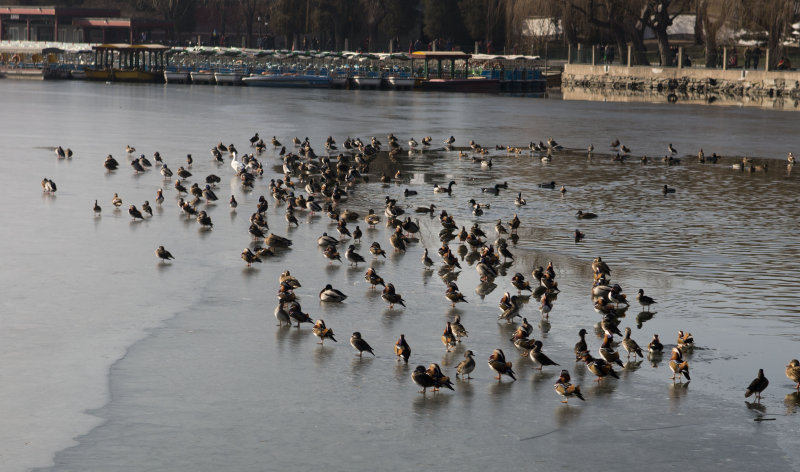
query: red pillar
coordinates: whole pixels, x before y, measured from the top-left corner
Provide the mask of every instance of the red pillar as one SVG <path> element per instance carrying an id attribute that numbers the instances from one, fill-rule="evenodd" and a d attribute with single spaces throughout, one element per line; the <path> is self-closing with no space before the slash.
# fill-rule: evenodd
<path id="1" fill-rule="evenodd" d="M 0 40 L 2 40 L 3 34 L 2 36 L 3 31 L 2 24 L 2 17 L 0 17 Z"/>
<path id="2" fill-rule="evenodd" d="M 59 41 L 58 40 L 58 16 L 55 16 L 54 23 L 54 28 L 53 37 L 55 42 Z"/>
<path id="3" fill-rule="evenodd" d="M 26 20 L 26 40 L 29 41 L 30 41 L 30 17 L 27 17 Z"/>
<path id="4" fill-rule="evenodd" d="M 102 43 L 105 44 L 106 44 L 106 29 L 104 26 L 102 29 Z"/>
<path id="5" fill-rule="evenodd" d="M 134 30 L 132 26 L 130 26 L 129 29 L 129 44 L 134 44 Z"/>

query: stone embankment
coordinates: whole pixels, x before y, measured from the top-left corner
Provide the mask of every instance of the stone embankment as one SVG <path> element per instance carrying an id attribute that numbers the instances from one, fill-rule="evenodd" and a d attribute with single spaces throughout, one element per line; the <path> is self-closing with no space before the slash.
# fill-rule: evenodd
<path id="1" fill-rule="evenodd" d="M 624 66 L 602 65 L 565 64 L 562 79 L 562 88 L 579 87 L 594 89 L 626 90 L 634 92 L 659 92 L 668 96 L 680 93 L 688 93 L 740 97 L 781 97 L 795 99 L 800 99 L 800 71 L 774 71 L 731 69 L 727 70 L 698 68 L 668 68 L 645 66 Z"/>

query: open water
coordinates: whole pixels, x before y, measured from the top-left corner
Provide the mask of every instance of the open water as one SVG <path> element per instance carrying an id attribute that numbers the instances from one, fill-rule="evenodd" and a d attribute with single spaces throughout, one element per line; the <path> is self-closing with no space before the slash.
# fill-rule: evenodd
<path id="1" fill-rule="evenodd" d="M 0 314 L 0 470 L 115 471 L 391 470 L 428 467 L 446 470 L 585 468 L 598 464 L 654 470 L 729 468 L 797 469 L 800 398 L 783 372 L 789 360 L 800 357 L 800 315 L 798 311 L 798 174 L 786 168 L 786 153 L 800 154 L 796 115 L 768 110 L 639 103 L 591 103 L 504 96 L 105 84 L 100 83 L 0 81 L 2 160 Z M 456 281 L 469 302 L 450 309 L 438 268 L 439 220 L 421 215 L 419 240 L 404 253 L 373 261 L 367 249 L 372 240 L 391 250 L 388 227 L 367 230 L 358 251 L 406 299 L 408 307 L 391 310 L 362 278 L 367 267 L 327 262 L 315 241 L 324 232 L 337 233 L 327 216 L 301 215 L 298 229 L 287 229 L 283 206 L 270 198 L 266 182 L 280 176 L 280 161 L 271 146 L 259 157 L 267 170 L 252 192 L 243 192 L 229 165 L 214 165 L 208 150 L 220 141 L 249 152 L 248 139 L 257 131 L 266 140 L 308 137 L 319 155 L 326 136 L 387 139 L 433 136 L 434 150 L 373 161 L 369 183 L 357 185 L 342 206 L 363 214 L 371 207 L 382 213 L 387 194 L 409 209 L 434 202 L 468 228 L 476 220 L 494 240 L 494 223 L 517 214 L 522 221 L 513 264 L 488 295 L 480 286 L 473 259 L 465 258 Z M 601 345 L 592 328 L 599 319 L 590 301 L 591 260 L 601 255 L 633 304 L 621 322 L 642 346 L 657 332 L 669 349 L 679 329 L 691 331 L 698 345 L 689 357 L 692 382 L 674 385 L 667 360 L 628 363 L 619 377 L 598 383 L 572 353 L 578 330 L 586 327 L 592 354 Z M 525 275 L 552 260 L 561 290 L 546 327 L 533 300 L 522 308 L 545 352 L 562 366 L 537 370 L 508 340 L 515 328 L 497 320 L 497 303 L 517 271 Z M 158 150 L 174 171 L 192 154 L 191 183 L 213 173 L 222 177 L 218 204 L 205 207 L 215 226 L 206 232 L 180 214 L 175 190 L 155 169 L 136 176 L 130 167 L 126 144 L 150 158 Z M 339 342 L 319 346 L 309 327 L 277 328 L 274 315 L 279 274 L 287 268 L 299 279 L 302 308 L 333 329 Z M 246 229 L 258 195 L 268 196 L 270 231 L 293 239 L 293 248 L 248 270 L 238 254 L 252 243 Z M 466 349 L 474 350 L 478 364 L 471 381 L 455 380 L 455 392 L 421 395 L 409 376 L 417 364 L 439 363 L 451 378 Z M 521 146 L 550 136 L 567 148 L 546 165 L 526 151 L 517 156 L 493 149 L 496 144 Z M 471 139 L 492 149 L 493 166 L 487 170 L 438 144 L 452 134 L 460 147 Z M 569 370 L 587 398 L 562 405 L 552 388 L 561 367 Z M 485 359 L 499 347 L 513 363 L 519 380 L 497 382 Z M 452 353 L 446 353 L 438 337 L 457 313 L 470 334 Z M 742 394 L 760 367 L 771 381 L 759 406 Z M 618 137 L 636 156 L 622 165 L 608 159 L 608 144 Z M 320 304 L 317 293 L 328 282 L 350 296 L 343 304 Z M 403 332 L 413 349 L 409 366 L 396 362 L 391 346 Z M 767 171 L 741 172 L 731 167 L 743 155 L 769 160 Z M 124 209 L 147 200 L 154 205 L 154 217 L 134 223 Z M 359 330 L 377 354 L 359 359 L 347 340 Z M 639 287 L 657 300 L 652 317 L 640 314 L 634 298 Z M 668 167 L 659 161 L 669 143 L 678 149 L 682 164 Z M 716 165 L 695 162 L 698 149 L 728 156 Z M 163 244 L 177 260 L 160 264 L 152 251 Z M 427 246 L 438 266 L 426 273 L 419 259 Z M 109 174 L 101 164 L 108 153 L 120 160 L 121 168 Z M 59 145 L 73 149 L 73 159 L 57 160 L 51 149 Z M 432 186 L 457 181 L 452 196 L 432 193 Z M 55 196 L 41 193 L 42 176 L 58 183 Z M 490 205 L 481 217 L 473 217 L 468 199 Z M 497 197 L 480 191 L 502 181 L 509 185 Z M 536 186 L 552 180 L 568 188 L 565 194 Z M 379 175 L 402 173 L 401 183 L 381 184 Z M 578 209 L 598 213 L 596 220 L 576 220 Z M 111 209 L 114 192 L 124 200 L 121 212 Z M 166 202 L 155 207 L 155 191 L 164 187 Z M 512 205 L 518 191 L 528 200 L 523 208 Z M 232 193 L 240 202 L 234 213 L 226 202 Z M 579 244 L 571 236 L 576 227 L 587 235 Z M 597 150 L 591 160 L 583 150 L 592 142 Z M 94 199 L 104 208 L 100 217 L 92 214 Z M 644 166 L 637 162 L 642 154 L 657 157 Z M 678 190 L 663 196 L 664 183 Z M 405 187 L 420 193 L 404 199 Z"/>

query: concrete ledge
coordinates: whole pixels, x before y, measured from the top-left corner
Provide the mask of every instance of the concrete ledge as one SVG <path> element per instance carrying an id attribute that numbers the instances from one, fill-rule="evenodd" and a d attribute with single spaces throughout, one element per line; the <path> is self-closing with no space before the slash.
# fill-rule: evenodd
<path id="1" fill-rule="evenodd" d="M 562 87 L 577 87 L 639 91 L 652 90 L 665 93 L 671 93 L 676 91 L 737 96 L 783 96 L 800 97 L 800 71 L 773 71 L 733 69 L 729 70 L 697 68 L 667 68 L 647 66 L 620 66 L 573 64 L 565 64 L 562 79 Z"/>

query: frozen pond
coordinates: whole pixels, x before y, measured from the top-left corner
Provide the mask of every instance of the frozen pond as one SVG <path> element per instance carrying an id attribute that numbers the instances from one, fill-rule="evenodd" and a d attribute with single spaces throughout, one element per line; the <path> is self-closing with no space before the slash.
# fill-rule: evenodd
<path id="1" fill-rule="evenodd" d="M 690 463 L 693 470 L 717 467 L 797 469 L 798 397 L 783 367 L 799 355 L 800 326 L 795 281 L 798 270 L 798 173 L 786 171 L 786 153 L 800 154 L 794 114 L 764 110 L 647 104 L 569 102 L 500 96 L 380 92 L 273 90 L 240 88 L 0 81 L 4 107 L 0 137 L 4 145 L 2 255 L 4 292 L 0 334 L 0 410 L 5 426 L 0 433 L 1 470 L 103 471 L 334 470 L 396 470 L 403 467 L 471 470 L 589 466 L 603 460 L 615 467 L 648 465 L 656 471 Z M 368 230 L 358 221 L 365 235 L 357 250 L 406 300 L 407 307 L 392 310 L 364 280 L 365 265 L 328 263 L 315 241 L 324 232 L 337 235 L 329 217 L 298 212 L 299 228 L 287 229 L 284 206 L 269 195 L 268 180 L 280 177 L 280 159 L 268 140 L 274 135 L 292 151 L 291 137 L 308 137 L 319 155 L 326 136 L 386 139 L 390 131 L 405 141 L 432 135 L 435 150 L 372 161 L 369 183 L 358 184 L 340 206 L 364 215 L 370 207 L 382 215 L 387 194 L 407 209 L 434 203 L 468 228 L 477 221 L 493 242 L 495 222 L 520 215 L 519 241 L 509 247 L 516 259 L 483 298 L 473 257 L 462 258 L 456 281 L 469 303 L 451 309 L 439 271 L 439 219 L 417 214 L 422 231 L 404 254 L 391 254 L 389 227 Z M 632 304 L 621 323 L 642 346 L 657 332 L 670 348 L 679 329 L 693 333 L 697 346 L 689 356 L 692 382 L 673 385 L 666 356 L 618 368 L 621 378 L 600 382 L 573 355 L 578 329 L 587 328 L 589 347 L 595 358 L 602 339 L 593 334 L 599 318 L 590 300 L 592 258 L 606 260 Z M 516 326 L 497 320 L 499 301 L 517 271 L 525 275 L 552 260 L 560 289 L 546 333 L 534 299 L 521 309 L 547 354 L 562 366 L 539 370 L 508 341 Z M 201 204 L 215 224 L 208 232 L 180 214 L 175 189 L 155 169 L 134 175 L 124 148 L 128 144 L 149 158 L 158 150 L 173 172 L 193 155 L 187 187 L 212 172 L 222 177 L 216 206 Z M 304 310 L 333 329 L 339 342 L 319 346 L 309 327 L 277 328 L 274 313 L 279 274 L 288 268 L 303 284 L 296 292 Z M 270 231 L 293 239 L 293 248 L 248 269 L 238 255 L 251 244 L 248 219 L 260 195 L 267 196 Z M 208 150 L 220 141 L 251 153 L 248 140 L 257 131 L 268 143 L 260 157 L 266 171 L 253 190 L 244 193 L 229 164 L 215 165 Z M 455 390 L 422 396 L 410 376 L 415 366 L 438 362 L 452 379 L 466 349 L 474 350 L 477 366 L 471 381 L 454 380 Z M 524 145 L 550 136 L 566 147 L 547 165 L 526 151 L 518 156 L 495 150 L 495 145 Z M 693 157 L 702 146 L 705 153 L 772 159 L 766 171 L 743 172 L 731 169 L 734 158 L 702 166 Z M 439 143 L 452 134 L 460 147 L 472 139 L 491 149 L 494 164 L 489 170 Z M 562 367 L 568 370 L 587 398 L 562 405 L 552 388 Z M 503 348 L 519 380 L 497 382 L 486 361 L 494 348 Z M 448 354 L 439 337 L 457 313 L 470 334 Z M 760 367 L 771 381 L 760 406 L 742 394 Z M 608 144 L 618 137 L 636 156 L 622 165 L 608 159 Z M 320 304 L 317 293 L 329 282 L 350 296 L 343 304 Z M 377 355 L 359 358 L 347 341 L 352 332 L 360 331 Z M 404 332 L 413 352 L 408 366 L 396 361 L 391 346 Z M 634 298 L 639 287 L 657 300 L 652 318 L 642 316 Z M 148 200 L 154 205 L 153 218 L 133 222 L 125 209 Z M 683 164 L 669 167 L 659 162 L 671 142 Z M 373 260 L 367 249 L 376 240 L 389 252 L 387 259 Z M 153 252 L 161 244 L 175 255 L 173 263 L 159 263 Z M 38 184 L 44 176 L 58 183 L 56 195 L 44 195 Z M 51 149 L 59 145 L 75 150 L 72 160 L 57 160 Z M 108 153 L 120 160 L 120 169 L 108 174 L 101 163 Z M 426 272 L 419 259 L 427 246 L 437 266 Z M 432 193 L 433 185 L 456 181 L 452 195 Z M 400 170 L 402 182 L 382 184 L 378 177 Z M 474 217 L 468 199 L 489 205 L 482 216 Z M 537 187 L 550 180 L 567 187 L 566 194 Z M 480 191 L 502 181 L 509 185 L 496 196 Z M 576 210 L 597 212 L 597 220 L 576 220 Z M 591 142 L 599 152 L 590 161 L 583 150 Z M 576 245 L 571 233 L 578 227 L 587 237 Z M 124 200 L 119 212 L 110 203 L 115 192 Z M 155 192 L 164 187 L 165 203 L 155 206 Z M 226 203 L 232 193 L 240 203 L 236 213 Z M 514 207 L 517 191 L 527 199 L 527 206 Z M 101 217 L 92 214 L 94 199 L 103 207 Z M 637 162 L 641 155 L 657 156 L 644 166 Z M 676 188 L 676 194 L 662 195 L 664 184 Z"/>

